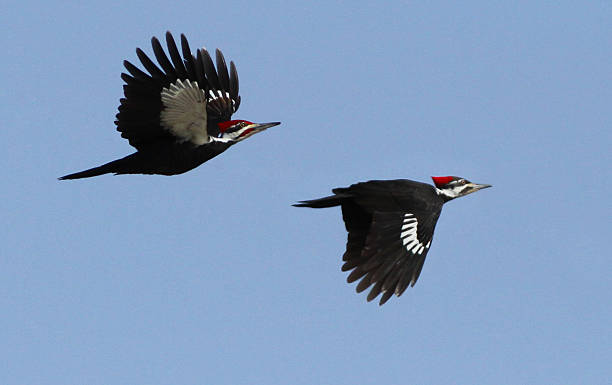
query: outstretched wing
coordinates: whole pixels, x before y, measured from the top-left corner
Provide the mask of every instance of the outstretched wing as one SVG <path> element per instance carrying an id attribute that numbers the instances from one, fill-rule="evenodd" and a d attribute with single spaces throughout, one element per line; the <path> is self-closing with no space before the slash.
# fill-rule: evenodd
<path id="1" fill-rule="evenodd" d="M 342 268 L 343 271 L 354 269 L 348 277 L 348 283 L 361 279 L 356 289 L 359 293 L 374 284 L 366 300 L 371 301 L 381 293 L 380 305 L 384 304 L 393 294 L 400 296 L 409 285 L 413 287 L 419 276 L 432 240 L 434 230 L 440 211 L 428 215 L 417 212 L 375 212 L 371 217 L 368 233 L 363 235 L 363 231 L 349 232 L 347 248 L 343 258 L 346 261 Z"/>
<path id="2" fill-rule="evenodd" d="M 416 199 L 416 191 L 427 191 L 432 187 L 417 182 L 402 180 L 393 181 L 371 181 L 333 190 L 337 194 L 343 194 L 352 198 L 342 201 L 343 218 L 348 232 L 347 248 L 343 256 L 344 263 L 342 271 L 352 271 L 347 278 L 348 283 L 361 279 L 356 289 L 359 293 L 374 284 L 367 298 L 369 302 L 382 293 L 380 304 L 384 304 L 393 294 L 400 296 L 409 285 L 414 285 L 419 276 L 432 240 L 434 229 L 442 208 L 442 202 L 430 203 L 423 199 Z"/>
<path id="3" fill-rule="evenodd" d="M 116 121 L 117 129 L 130 144 L 140 150 L 162 142 L 189 142 L 195 145 L 200 145 L 210 141 L 210 136 L 216 136 L 220 133 L 217 123 L 231 119 L 231 115 L 238 109 L 240 102 L 238 77 L 235 65 L 231 61 L 229 73 L 224 57 L 220 51 L 216 51 L 217 67 L 215 68 L 208 52 L 204 48 L 198 49 L 194 57 L 185 36 L 181 34 L 181 54 L 170 32 L 166 32 L 168 58 L 157 38 L 152 38 L 153 51 L 159 67 L 140 49 L 135 50 L 147 74 L 128 61 L 123 61 L 128 73 L 122 73 L 121 77 L 125 81 L 124 90 L 125 97 L 121 99 Z"/>

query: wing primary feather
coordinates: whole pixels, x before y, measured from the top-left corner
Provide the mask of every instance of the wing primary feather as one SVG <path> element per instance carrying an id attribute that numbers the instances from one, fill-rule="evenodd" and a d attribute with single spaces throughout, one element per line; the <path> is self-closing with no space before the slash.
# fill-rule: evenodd
<path id="1" fill-rule="evenodd" d="M 121 78 L 127 85 L 131 85 L 140 84 L 140 82 L 132 76 L 125 73 L 121 73 Z"/>
<path id="2" fill-rule="evenodd" d="M 156 37 L 152 37 L 151 41 L 154 54 L 158 62 L 162 68 L 165 72 L 167 77 L 168 77 L 172 83 L 176 80 L 176 73 L 172 65 L 164 51 L 159 41 Z"/>
<path id="3" fill-rule="evenodd" d="M 382 284 L 381 282 L 377 282 L 374 286 L 369 293 L 367 297 L 367 301 L 370 302 L 380 294 L 382 286 Z"/>
<path id="4" fill-rule="evenodd" d="M 220 85 L 215 68 L 209 53 L 205 48 L 202 48 L 203 65 L 206 75 L 208 81 L 211 87 L 216 90 L 220 90 Z"/>
<path id="5" fill-rule="evenodd" d="M 126 60 L 124 60 L 123 65 L 124 63 L 124 66 L 127 70 L 135 79 L 142 80 L 146 81 L 151 79 L 151 77 L 147 74 L 138 68 L 130 62 Z"/>
<path id="6" fill-rule="evenodd" d="M 196 76 L 199 87 L 207 92 L 209 88 L 205 77 L 204 70 L 202 55 L 202 51 L 203 50 L 199 49 L 197 51 L 197 55 L 195 63 L 196 69 Z"/>
<path id="7" fill-rule="evenodd" d="M 371 280 L 375 281 L 384 280 L 387 275 L 395 268 L 397 268 L 397 263 L 403 258 L 407 258 L 400 252 L 394 255 L 392 254 L 385 257 L 380 256 L 386 261 L 377 268 L 372 270 L 375 273 Z"/>
<path id="8" fill-rule="evenodd" d="M 137 48 L 136 51 L 138 57 L 143 65 L 154 79 L 160 79 L 165 77 L 164 73 L 158 68 L 140 48 Z"/>
<path id="9" fill-rule="evenodd" d="M 181 34 L 181 44 L 183 57 L 187 74 L 189 79 L 196 80 L 195 69 L 194 58 L 191 52 L 187 39 L 184 34 Z"/>
<path id="10" fill-rule="evenodd" d="M 221 89 L 225 91 L 229 92 L 230 88 L 230 85 L 228 71 L 225 59 L 222 53 L 219 49 L 216 49 L 216 64 L 218 76 L 220 81 Z"/>
<path id="11" fill-rule="evenodd" d="M 175 69 L 177 77 L 181 79 L 187 79 L 187 73 L 183 62 L 174 39 L 171 33 L 168 30 L 166 33 L 166 40 L 169 54 Z"/>
<path id="12" fill-rule="evenodd" d="M 347 278 L 347 282 L 350 283 L 351 283 L 359 279 L 368 273 L 364 270 L 359 267 L 357 267 L 351 272 Z"/>
<path id="13" fill-rule="evenodd" d="M 385 291 L 382 296 L 379 303 L 379 306 L 381 306 L 388 301 L 389 297 L 390 299 L 393 294 L 393 291 Z"/>
<path id="14" fill-rule="evenodd" d="M 401 266 L 396 265 L 387 275 L 382 281 L 383 281 L 383 287 L 382 285 L 383 290 L 388 291 L 394 292 L 397 284 L 399 280 L 401 271 L 402 271 Z"/>
<path id="15" fill-rule="evenodd" d="M 344 263 L 341 268 L 341 271 L 348 271 L 362 264 L 368 259 L 364 257 L 354 257 L 356 258 L 352 258 Z"/>
<path id="16" fill-rule="evenodd" d="M 233 61 L 230 61 L 230 86 L 229 90 L 230 96 L 236 103 L 235 108 L 236 111 L 238 109 L 239 101 L 239 80 L 237 70 L 235 65 Z"/>
<path id="17" fill-rule="evenodd" d="M 412 279 L 412 274 L 413 270 L 406 266 L 401 271 L 399 280 L 396 286 L 395 287 L 395 294 L 399 297 L 407 288 L 410 284 Z"/>
<path id="18" fill-rule="evenodd" d="M 421 256 L 417 262 L 416 268 L 415 268 L 413 274 L 412 272 L 411 286 L 414 286 L 420 275 L 422 269 L 424 265 L 424 263 L 425 255 Z"/>
<path id="19" fill-rule="evenodd" d="M 369 287 L 372 283 L 371 279 L 372 275 L 372 272 L 369 272 L 359 283 L 356 288 L 356 291 L 359 293 L 363 291 Z"/>

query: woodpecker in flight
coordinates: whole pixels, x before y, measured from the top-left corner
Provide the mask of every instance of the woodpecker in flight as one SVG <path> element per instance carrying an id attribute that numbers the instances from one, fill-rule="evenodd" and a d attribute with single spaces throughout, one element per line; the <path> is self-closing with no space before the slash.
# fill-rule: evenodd
<path id="1" fill-rule="evenodd" d="M 399 297 L 409 285 L 413 287 L 419 276 L 432 241 L 435 226 L 441 212 L 443 204 L 451 200 L 491 186 L 491 185 L 473 183 L 463 178 L 454 176 L 432 177 L 435 186 L 409 180 L 370 181 L 354 184 L 349 187 L 332 189 L 334 195 L 314 200 L 301 201 L 293 206 L 299 207 L 322 208 L 341 206 L 343 217 L 348 235 L 346 251 L 343 256 L 342 272 L 352 270 L 346 280 L 350 283 L 362 279 L 355 289 L 359 293 L 374 284 L 366 299 L 370 301 L 382 293 L 379 304 L 383 305 L 394 293 Z"/>
<path id="2" fill-rule="evenodd" d="M 125 97 L 121 98 L 115 123 L 119 132 L 138 151 L 125 157 L 94 168 L 61 177 L 60 180 L 92 177 L 108 173 L 123 174 L 151 174 L 174 175 L 186 172 L 227 150 L 231 146 L 255 134 L 280 123 L 254 123 L 244 120 L 231 120 L 232 115 L 240 106 L 239 81 L 235 65 L 231 61 L 229 72 L 223 55 L 220 50 L 216 50 L 216 69 L 206 48 L 197 49 L 195 57 L 191 52 L 187 39 L 181 34 L 181 54 L 171 33 L 167 31 L 166 39 L 169 58 L 165 53 L 158 39 L 152 38 L 153 52 L 160 68 L 140 49 L 135 50 L 147 74 L 128 61 L 123 61 L 128 73 L 122 73 L 121 77 L 125 83 L 123 87 Z"/>

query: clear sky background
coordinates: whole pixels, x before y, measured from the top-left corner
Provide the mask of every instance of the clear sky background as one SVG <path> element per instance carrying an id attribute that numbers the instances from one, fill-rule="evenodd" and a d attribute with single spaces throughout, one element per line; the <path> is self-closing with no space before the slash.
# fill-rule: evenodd
<path id="1" fill-rule="evenodd" d="M 3 5 L 1 42 L 2 105 L 0 208 L 0 384 L 609 384 L 612 379 L 611 233 L 612 11 L 611 2 L 388 2 L 186 1 L 13 2 Z M 98 165 L 133 152 L 115 130 L 114 117 L 122 89 L 122 59 L 137 63 L 136 46 L 151 54 L 150 39 L 168 31 L 187 34 L 192 47 L 219 48 L 238 65 L 243 103 L 235 117 L 259 122 L 282 121 L 282 125 L 248 139 L 195 170 L 179 176 L 105 176 L 79 181 L 57 181 L 58 176 Z M 495 187 L 449 203 L 443 210 L 423 272 L 416 286 L 381 307 L 356 294 L 339 267 L 347 238 L 339 209 L 297 209 L 291 203 L 326 195 L 332 188 L 372 179 L 406 178 L 430 183 L 430 175 L 457 175 Z"/>

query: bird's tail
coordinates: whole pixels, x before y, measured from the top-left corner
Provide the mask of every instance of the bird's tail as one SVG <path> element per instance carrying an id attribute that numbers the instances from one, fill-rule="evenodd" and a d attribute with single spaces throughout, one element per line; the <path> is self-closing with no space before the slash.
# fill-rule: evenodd
<path id="1" fill-rule="evenodd" d="M 60 180 L 67 180 L 85 178 L 97 176 L 109 173 L 124 173 L 127 171 L 125 169 L 127 164 L 130 163 L 133 154 L 126 157 L 112 161 L 103 165 L 86 170 L 66 175 L 58 178 Z"/>
<path id="2" fill-rule="evenodd" d="M 318 199 L 301 201 L 292 206 L 299 207 L 322 208 L 327 208 L 341 205 L 343 196 L 339 195 L 334 195 Z"/>

